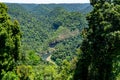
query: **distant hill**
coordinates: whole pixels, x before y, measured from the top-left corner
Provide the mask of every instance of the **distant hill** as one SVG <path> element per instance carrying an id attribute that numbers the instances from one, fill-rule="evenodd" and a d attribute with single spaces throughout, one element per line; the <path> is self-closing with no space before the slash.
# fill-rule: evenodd
<path id="1" fill-rule="evenodd" d="M 9 4 L 7 3 L 8 6 L 13 5 L 17 5 L 22 7 L 28 11 L 33 13 L 41 15 L 46 14 L 52 10 L 53 9 L 57 7 L 60 7 L 66 9 L 68 11 L 73 12 L 77 12 L 75 11 L 80 12 L 86 14 L 92 10 L 92 6 L 88 3 L 82 4 L 16 4 L 12 3 L 14 4 L 10 3 Z"/>
<path id="2" fill-rule="evenodd" d="M 76 11 L 84 13 L 89 12 L 92 10 L 92 6 L 89 4 L 40 4 L 32 8 L 33 10 L 31 11 L 39 11 L 42 7 L 42 10 L 52 10 L 52 9 L 57 7 L 61 7 L 67 10 L 72 12 L 76 12 Z M 83 10 L 84 10 L 84 11 L 83 12 Z M 87 11 L 86 12 L 86 10 L 87 10 Z"/>

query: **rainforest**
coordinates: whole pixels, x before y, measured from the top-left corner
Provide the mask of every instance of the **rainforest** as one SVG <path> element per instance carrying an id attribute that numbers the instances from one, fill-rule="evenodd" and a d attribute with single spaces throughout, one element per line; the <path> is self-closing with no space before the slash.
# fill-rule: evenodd
<path id="1" fill-rule="evenodd" d="M 120 80 L 120 0 L 90 0 L 90 3 L 86 3 L 82 4 L 78 3 L 64 4 L 33 4 L 11 3 L 0 3 L 0 80 Z"/>

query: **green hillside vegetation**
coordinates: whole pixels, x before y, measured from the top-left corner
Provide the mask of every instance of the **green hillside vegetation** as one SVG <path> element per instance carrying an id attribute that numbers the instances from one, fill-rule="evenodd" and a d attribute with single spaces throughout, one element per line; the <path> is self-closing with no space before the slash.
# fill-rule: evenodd
<path id="1" fill-rule="evenodd" d="M 51 80 L 68 80 L 72 79 L 74 70 L 75 70 L 75 64 L 77 61 L 77 56 L 78 54 L 76 52 L 77 48 L 79 48 L 81 41 L 81 32 L 82 28 L 87 27 L 87 23 L 85 17 L 79 12 L 70 12 L 61 7 L 57 7 L 50 9 L 49 13 L 42 15 L 34 14 L 36 13 L 29 10 L 31 9 L 27 9 L 21 4 L 7 4 L 9 8 L 8 11 L 8 12 L 11 17 L 11 21 L 14 21 L 16 18 L 19 22 L 21 27 L 20 27 L 22 35 L 21 42 L 20 55 L 19 59 L 11 69 L 11 70 L 6 71 L 2 71 L 1 75 L 2 75 L 1 79 L 4 80 Z M 82 18 L 77 18 L 80 17 Z"/>
<path id="2" fill-rule="evenodd" d="M 47 5 L 27 4 L 7 4 L 9 8 L 9 11 L 8 11 L 12 18 L 12 19 L 16 19 L 20 22 L 22 34 L 22 47 L 21 49 L 23 54 L 25 54 L 27 50 L 32 50 L 34 51 L 41 56 L 44 60 L 51 55 L 52 58 L 51 59 L 57 63 L 59 65 L 58 63 L 61 63 L 62 60 L 66 59 L 69 61 L 73 59 L 73 57 L 77 55 L 76 53 L 76 49 L 80 46 L 81 40 L 81 35 L 80 37 L 81 32 L 84 27 L 87 27 L 87 22 L 83 14 L 76 10 L 76 13 L 73 9 L 73 11 L 65 10 L 65 8 L 63 8 L 67 6 L 67 4 L 63 4 L 57 5 L 53 4 Z M 84 7 L 81 7 L 81 11 L 85 6 L 85 8 L 91 5 L 87 4 L 86 6 L 81 5 L 79 5 Z M 68 7 L 69 9 L 75 5 L 74 3 L 71 7 L 69 4 Z M 31 6 L 31 10 L 29 7 L 26 6 Z M 77 7 L 78 5 L 76 3 Z M 61 6 L 65 5 L 64 6 L 64 7 Z M 78 11 L 80 9 L 79 7 Z M 54 52 L 53 50 L 54 48 Z"/>
<path id="3" fill-rule="evenodd" d="M 7 4 L 0 3 L 0 80 L 120 80 L 120 22 L 120 0 L 90 0 L 90 4 L 15 4 L 5 3 Z"/>

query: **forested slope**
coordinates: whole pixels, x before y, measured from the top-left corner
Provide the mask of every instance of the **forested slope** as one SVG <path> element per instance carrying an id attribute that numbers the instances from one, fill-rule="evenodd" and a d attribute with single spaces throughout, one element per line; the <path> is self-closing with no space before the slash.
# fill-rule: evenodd
<path id="1" fill-rule="evenodd" d="M 78 9 L 74 9 L 73 5 L 77 8 L 78 5 L 73 4 L 68 5 L 66 4 L 61 4 L 60 3 L 58 7 L 56 4 L 45 5 L 31 4 L 7 4 L 8 8 L 4 3 L 0 3 L 0 80 L 119 80 L 120 78 L 120 22 L 120 0 L 105 0 L 107 1 L 101 0 L 96 1 L 94 0 L 90 0 L 90 4 L 94 7 L 92 11 L 90 10 L 93 8 L 89 8 L 89 4 L 81 5 L 82 7 Z M 89 11 L 91 11 L 90 13 L 86 16 Z M 27 6 L 31 5 L 31 7 Z M 68 6 L 67 9 L 65 7 Z M 9 16 L 8 14 L 9 11 Z"/>
<path id="2" fill-rule="evenodd" d="M 61 61 L 65 59 L 70 60 L 75 56 L 78 54 L 76 54 L 76 50 L 80 45 L 81 41 L 81 37 L 80 35 L 83 28 L 87 27 L 87 22 L 84 15 L 82 13 L 86 14 L 85 10 L 88 6 L 89 8 L 88 12 L 92 10 L 92 6 L 91 8 L 90 4 L 7 4 L 9 8 L 9 13 L 12 18 L 12 19 L 16 19 L 20 22 L 22 33 L 22 52 L 24 53 L 28 50 L 33 50 L 43 57 L 43 59 L 45 59 L 52 54 L 52 59 L 57 63 L 61 63 Z"/>

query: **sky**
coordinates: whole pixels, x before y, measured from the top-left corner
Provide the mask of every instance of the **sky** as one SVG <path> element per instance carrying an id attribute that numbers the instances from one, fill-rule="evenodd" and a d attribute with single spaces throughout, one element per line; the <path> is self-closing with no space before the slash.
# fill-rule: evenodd
<path id="1" fill-rule="evenodd" d="M 55 3 L 89 3 L 89 0 L 0 0 L 0 2 L 4 2 L 15 3 L 31 3 L 42 4 Z"/>

